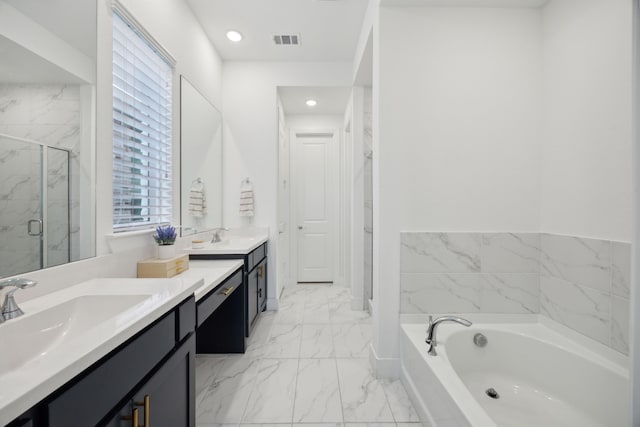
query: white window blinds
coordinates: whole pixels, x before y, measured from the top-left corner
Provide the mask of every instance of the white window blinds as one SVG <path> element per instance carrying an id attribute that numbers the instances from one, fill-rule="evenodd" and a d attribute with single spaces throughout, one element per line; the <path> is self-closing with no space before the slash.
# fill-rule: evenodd
<path id="1" fill-rule="evenodd" d="M 172 204 L 172 66 L 135 27 L 128 23 L 116 12 L 113 17 L 113 227 L 115 232 L 144 228 L 171 222 Z"/>

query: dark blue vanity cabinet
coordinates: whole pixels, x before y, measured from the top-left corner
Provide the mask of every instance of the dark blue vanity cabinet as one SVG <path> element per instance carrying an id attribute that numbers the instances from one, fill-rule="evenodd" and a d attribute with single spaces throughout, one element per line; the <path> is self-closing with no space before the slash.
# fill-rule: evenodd
<path id="1" fill-rule="evenodd" d="M 267 244 L 266 241 L 248 254 L 190 254 L 190 260 L 204 260 L 241 259 L 244 263 L 243 269 L 244 273 L 244 301 L 245 323 L 245 332 L 247 337 L 250 335 L 251 331 L 261 312 L 266 310 L 267 292 Z"/>
<path id="2" fill-rule="evenodd" d="M 97 426 L 120 427 L 138 426 L 171 427 L 195 427 L 195 361 L 196 345 L 195 341 L 196 305 L 195 300 L 192 296 L 111 352 L 9 425 L 11 427 L 78 427 Z"/>

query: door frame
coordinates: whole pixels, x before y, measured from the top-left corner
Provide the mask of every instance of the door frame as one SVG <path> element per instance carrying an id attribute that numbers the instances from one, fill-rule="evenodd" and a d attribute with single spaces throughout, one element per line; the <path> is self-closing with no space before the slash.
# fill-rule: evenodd
<path id="1" fill-rule="evenodd" d="M 297 164 L 298 152 L 297 135 L 332 134 L 333 138 L 330 151 L 331 155 L 331 165 L 332 171 L 330 171 L 332 190 L 335 196 L 332 202 L 330 211 L 332 259 L 333 267 L 333 282 L 335 284 L 338 277 L 337 272 L 337 268 L 339 260 L 339 240 L 337 235 L 339 228 L 339 220 L 340 194 L 339 187 L 340 183 L 339 174 L 340 170 L 339 157 L 339 151 L 340 143 L 343 137 L 339 128 L 291 128 L 289 135 L 290 163 L 290 222 L 291 220 L 290 247 L 291 260 L 290 269 L 290 278 L 292 285 L 299 283 L 298 270 L 298 209 L 298 177 Z"/>

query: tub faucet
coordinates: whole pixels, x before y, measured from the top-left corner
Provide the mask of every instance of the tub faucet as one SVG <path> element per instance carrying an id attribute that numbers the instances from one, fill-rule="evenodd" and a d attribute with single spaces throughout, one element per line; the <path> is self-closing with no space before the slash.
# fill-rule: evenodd
<path id="1" fill-rule="evenodd" d="M 17 304 L 14 299 L 13 295 L 15 291 L 35 286 L 37 282 L 29 279 L 19 278 L 13 278 L 0 281 L 0 290 L 1 290 L 7 287 L 15 287 L 6 294 L 3 304 L 0 309 L 0 324 L 7 320 L 13 319 L 23 315 L 24 313 Z"/>
<path id="2" fill-rule="evenodd" d="M 213 234 L 212 238 L 211 243 L 217 243 L 222 241 L 221 232 L 225 231 L 229 231 L 229 229 L 224 227 L 220 227 L 213 230 Z"/>
<path id="3" fill-rule="evenodd" d="M 428 354 L 432 356 L 437 356 L 436 347 L 437 344 L 436 339 L 436 329 L 439 324 L 445 322 L 452 322 L 460 324 L 467 327 L 471 326 L 472 322 L 462 318 L 454 316 L 442 316 L 435 319 L 430 315 L 427 330 L 427 337 L 425 341 L 429 346 Z"/>

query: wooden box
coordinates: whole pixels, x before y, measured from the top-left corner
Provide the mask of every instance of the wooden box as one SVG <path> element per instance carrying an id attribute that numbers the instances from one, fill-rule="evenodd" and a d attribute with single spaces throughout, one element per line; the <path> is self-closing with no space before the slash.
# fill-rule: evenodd
<path id="1" fill-rule="evenodd" d="M 138 262 L 137 267 L 137 278 L 171 278 L 184 271 L 188 270 L 189 266 L 189 258 L 188 254 L 183 254 L 170 259 L 150 259 Z"/>

